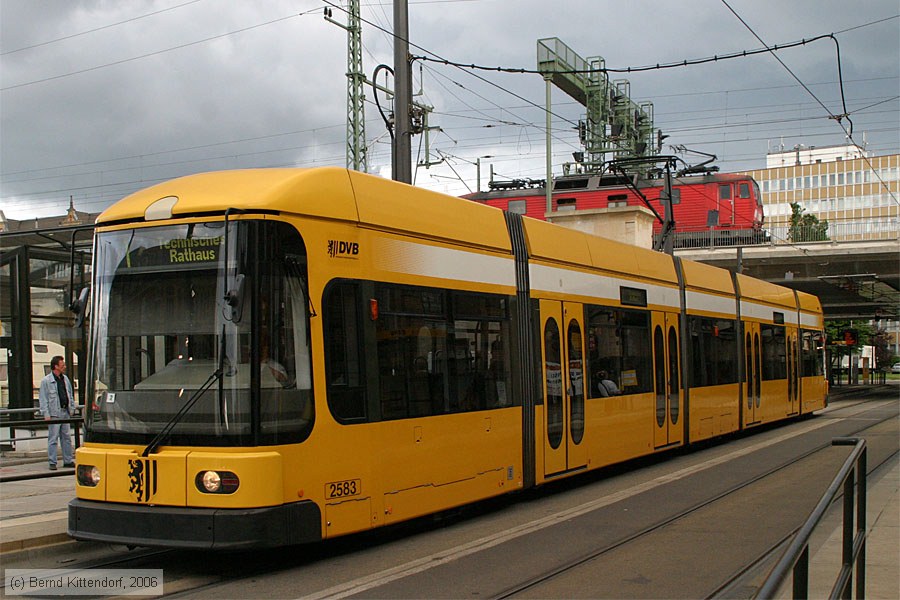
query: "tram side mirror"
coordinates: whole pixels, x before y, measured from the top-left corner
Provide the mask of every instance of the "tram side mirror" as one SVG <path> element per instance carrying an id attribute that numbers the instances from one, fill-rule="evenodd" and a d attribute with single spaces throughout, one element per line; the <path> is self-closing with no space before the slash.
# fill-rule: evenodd
<path id="1" fill-rule="evenodd" d="M 90 287 L 84 287 L 80 293 L 78 299 L 72 301 L 69 307 L 69 309 L 75 314 L 74 327 L 78 328 L 82 326 L 86 315 L 90 291 Z"/>
<path id="2" fill-rule="evenodd" d="M 231 308 L 231 316 L 230 320 L 235 323 L 239 322 L 242 316 L 245 276 L 242 274 L 237 274 L 232 281 L 232 288 L 227 291 L 224 298 L 226 303 Z"/>

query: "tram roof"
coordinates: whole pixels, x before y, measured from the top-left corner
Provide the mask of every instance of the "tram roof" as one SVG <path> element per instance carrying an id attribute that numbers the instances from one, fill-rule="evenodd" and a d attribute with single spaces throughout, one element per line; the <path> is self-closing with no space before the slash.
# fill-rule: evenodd
<path id="1" fill-rule="evenodd" d="M 127 196 L 103 212 L 98 219 L 98 225 L 144 221 L 148 208 L 162 198 L 177 197 L 171 210 L 172 218 L 223 213 L 228 207 L 249 211 L 271 211 L 361 224 L 511 252 L 503 211 L 458 198 L 338 167 L 323 167 L 310 169 L 255 169 L 213 172 L 190 175 L 161 183 Z"/>
<path id="2" fill-rule="evenodd" d="M 688 260 L 682 260 L 682 266 L 684 273 L 685 283 L 688 288 L 693 288 L 728 294 L 734 294 L 734 287 L 730 272 L 726 270 L 701 263 Z"/>
<path id="3" fill-rule="evenodd" d="M 323 167 L 308 169 L 256 169 L 210 172 L 186 176 L 161 183 L 127 196 L 99 215 L 97 225 L 147 221 L 147 209 L 163 198 L 176 197 L 171 209 L 172 218 L 223 214 L 228 207 L 253 212 L 274 212 L 347 222 L 508 252 L 511 248 L 503 211 L 489 206 L 339 167 Z M 612 272 L 640 274 L 645 277 L 668 282 L 677 282 L 673 257 L 525 217 L 524 222 L 529 254 L 534 258 L 592 267 Z M 793 292 L 788 288 L 738 275 L 743 296 L 777 305 L 796 308 Z M 730 291 L 728 271 L 683 261 L 689 285 L 722 292 Z M 818 299 L 801 297 L 801 306 L 807 310 L 818 310 Z"/>
<path id="4" fill-rule="evenodd" d="M 771 305 L 780 306 L 790 310 L 796 310 L 797 306 L 793 289 L 783 287 L 776 284 L 750 277 L 739 273 L 737 277 L 742 299 L 749 300 L 755 300 L 767 303 Z"/>
<path id="5" fill-rule="evenodd" d="M 638 274 L 642 277 L 672 283 L 678 282 L 672 257 L 661 253 L 556 225 L 540 220 L 524 218 L 524 226 L 530 257 L 581 266 L 589 266 L 609 272 L 619 273 Z"/>
<path id="6" fill-rule="evenodd" d="M 818 313 L 823 311 L 820 299 L 816 296 L 802 291 L 797 290 L 797 294 L 801 311 L 802 310 Z"/>

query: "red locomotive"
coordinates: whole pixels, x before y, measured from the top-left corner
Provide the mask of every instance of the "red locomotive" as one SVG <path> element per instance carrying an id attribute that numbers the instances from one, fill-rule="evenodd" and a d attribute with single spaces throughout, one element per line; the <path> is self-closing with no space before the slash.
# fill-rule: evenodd
<path id="1" fill-rule="evenodd" d="M 696 175 L 685 175 L 673 178 L 672 185 L 675 247 L 744 245 L 767 242 L 768 237 L 762 227 L 764 218 L 759 186 L 750 176 L 735 174 L 705 173 Z M 662 217 L 663 209 L 660 197 L 665 181 L 662 177 L 646 179 L 611 173 L 566 175 L 553 180 L 552 211 L 598 209 L 646 205 L 636 192 L 642 193 L 651 207 Z M 543 220 L 547 211 L 544 180 L 517 179 L 510 181 L 490 181 L 490 191 L 470 194 L 464 198 Z M 654 236 L 660 234 L 661 222 L 654 223 Z"/>

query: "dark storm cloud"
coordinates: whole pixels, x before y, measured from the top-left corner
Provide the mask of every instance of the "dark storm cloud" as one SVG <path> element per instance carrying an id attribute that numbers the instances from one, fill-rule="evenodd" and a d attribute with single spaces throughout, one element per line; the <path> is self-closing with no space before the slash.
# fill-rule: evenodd
<path id="1" fill-rule="evenodd" d="M 251 153 L 256 149 L 251 142 L 237 148 L 221 142 L 340 124 L 345 112 L 335 105 L 343 90 L 341 77 L 326 77 L 329 72 L 344 72 L 343 34 L 309 14 L 231 36 L 49 81 L 44 79 L 152 53 L 300 12 L 292 3 L 230 3 L 226 12 L 215 9 L 220 4 L 206 1 L 102 31 L 3 56 L 2 141 L 3 197 L 11 212 L 17 207 L 10 194 L 48 192 L 28 197 L 36 210 L 49 205 L 56 198 L 67 199 L 69 190 L 96 208 L 116 196 L 117 189 L 107 190 L 109 183 L 142 181 L 220 167 L 215 158 Z M 12 32 L 14 20 L 28 25 L 26 33 L 4 38 L 3 52 L 152 11 L 164 5 L 147 3 L 56 3 L 53 11 L 38 3 L 4 2 L 3 26 Z M 283 140 L 299 159 L 315 154 L 315 135 Z M 255 156 L 246 160 L 224 159 L 235 166 L 253 166 Z M 189 152 L 160 152 L 206 146 Z M 327 43 L 335 48 L 331 54 L 320 50 Z"/>
<path id="2" fill-rule="evenodd" d="M 81 210 L 99 210 L 125 194 L 160 179 L 203 170 L 264 166 L 344 164 L 346 103 L 346 32 L 322 19 L 319 1 L 228 2 L 175 0 L 141 1 L 0 0 L 0 128 L 0 208 L 11 218 L 61 213 L 71 194 Z M 602 55 L 610 67 L 645 65 L 757 48 L 761 45 L 721 2 L 504 1 L 444 2 L 410 2 L 410 34 L 413 54 L 436 54 L 462 63 L 535 68 L 536 39 L 557 36 L 584 57 Z M 632 98 L 654 101 L 658 125 L 672 132 L 671 142 L 692 144 L 718 154 L 725 170 L 760 166 L 770 140 L 822 145 L 843 143 L 842 132 L 772 56 L 763 56 L 668 71 L 629 74 Z M 474 74 L 442 65 L 424 63 L 424 101 L 436 107 L 429 124 L 443 128 L 432 136 L 436 150 L 455 156 L 455 168 L 473 186 L 475 157 L 487 155 L 503 175 L 542 176 L 544 157 L 544 84 L 539 75 Z M 840 1 L 754 2 L 733 0 L 729 3 L 770 44 L 794 41 L 897 15 L 897 3 L 881 0 L 859 4 L 851 11 Z M 897 95 L 900 47 L 897 19 L 840 35 L 847 99 L 851 110 Z M 835 47 L 828 40 L 778 54 L 807 83 L 832 112 L 841 110 L 836 81 Z M 392 8 L 382 3 L 363 3 L 364 65 L 369 76 L 377 63 L 392 63 L 390 31 Z M 897 100 L 853 118 L 878 153 L 897 152 Z M 554 89 L 554 163 L 563 162 L 577 146 L 572 127 L 583 111 L 561 92 Z M 366 106 L 371 171 L 385 173 L 390 161 L 387 137 L 376 107 Z M 448 167 L 418 168 L 417 183 L 455 193 L 467 191 Z M 334 19 L 343 22 L 346 16 L 335 8 Z"/>

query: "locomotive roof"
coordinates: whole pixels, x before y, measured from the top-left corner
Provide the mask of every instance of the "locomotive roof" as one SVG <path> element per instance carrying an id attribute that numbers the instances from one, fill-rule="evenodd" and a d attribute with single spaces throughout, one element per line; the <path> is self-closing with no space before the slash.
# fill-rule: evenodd
<path id="1" fill-rule="evenodd" d="M 562 176 L 554 179 L 553 193 L 557 194 L 569 192 L 588 191 L 596 191 L 614 189 L 629 189 L 620 175 L 606 174 L 581 174 Z M 526 180 L 522 180 L 522 187 L 512 187 L 468 194 L 461 197 L 471 200 L 483 200 L 505 198 L 519 198 L 525 196 L 542 196 L 546 194 L 546 189 L 544 185 L 526 186 Z M 719 183 L 738 181 L 744 181 L 751 179 L 748 175 L 725 173 L 711 173 L 699 175 L 689 175 L 673 178 L 673 183 L 680 185 Z M 665 183 L 662 178 L 636 180 L 639 189 L 660 187 Z"/>

